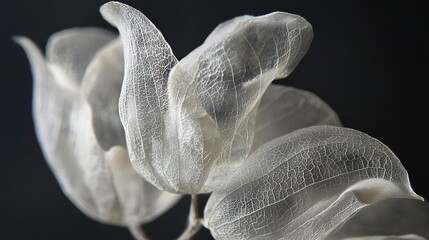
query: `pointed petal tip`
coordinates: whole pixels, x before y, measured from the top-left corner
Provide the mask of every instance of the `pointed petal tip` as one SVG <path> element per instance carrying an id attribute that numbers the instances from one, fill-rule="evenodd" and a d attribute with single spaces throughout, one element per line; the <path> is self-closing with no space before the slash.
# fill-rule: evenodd
<path id="1" fill-rule="evenodd" d="M 102 12 L 106 10 L 106 9 L 112 7 L 110 6 L 119 5 L 123 4 L 123 3 L 116 1 L 111 1 L 104 3 L 100 8 L 100 12 Z"/>
<path id="2" fill-rule="evenodd" d="M 428 201 L 427 200 L 421 196 L 417 194 L 412 190 L 411 189 L 410 198 L 413 199 L 419 200 L 424 202 Z"/>
<path id="3" fill-rule="evenodd" d="M 308 21 L 303 17 L 302 16 L 286 12 L 279 11 L 275 11 L 275 12 L 270 13 L 256 17 L 258 18 L 266 20 L 270 22 L 284 22 L 290 24 L 288 23 L 296 22 L 297 26 L 303 31 L 312 35 L 313 29 L 311 23 Z"/>
<path id="4" fill-rule="evenodd" d="M 19 35 L 16 35 L 12 36 L 12 41 L 19 45 L 21 45 L 21 42 L 25 40 L 26 38 L 26 37 Z"/>
<path id="5" fill-rule="evenodd" d="M 111 1 L 104 4 L 100 7 L 100 12 L 102 16 L 106 21 L 115 26 L 118 24 L 117 22 L 120 9 L 120 8 L 129 7 L 129 6 L 120 2 L 115 1 Z"/>
<path id="6" fill-rule="evenodd" d="M 14 36 L 12 36 L 12 41 L 19 45 L 20 46 L 26 51 L 32 48 L 36 47 L 36 45 L 28 38 L 24 36 L 18 35 Z"/>
<path id="7" fill-rule="evenodd" d="M 33 42 L 28 38 L 20 35 L 15 35 L 17 36 L 12 36 L 12 41 L 14 42 L 18 45 L 23 49 L 27 56 L 30 56 L 30 53 L 35 51 L 37 48 Z"/>
<path id="8" fill-rule="evenodd" d="M 28 58 L 34 72 L 34 69 L 37 69 L 42 67 L 43 66 L 39 64 L 44 64 L 44 58 L 43 54 L 36 44 L 33 41 L 26 37 L 17 35 L 12 37 L 12 40 L 21 47 L 22 47 Z"/>

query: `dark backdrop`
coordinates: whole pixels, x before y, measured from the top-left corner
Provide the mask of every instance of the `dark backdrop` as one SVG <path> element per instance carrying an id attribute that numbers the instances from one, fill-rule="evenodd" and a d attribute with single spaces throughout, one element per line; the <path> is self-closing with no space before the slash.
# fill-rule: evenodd
<path id="1" fill-rule="evenodd" d="M 396 153 L 409 173 L 414 190 L 429 199 L 428 163 L 429 159 L 428 144 L 427 98 L 429 94 L 426 72 L 427 67 L 428 39 L 425 35 L 429 29 L 427 14 L 423 5 L 412 1 L 326 1 L 304 0 L 289 1 L 285 0 L 243 1 L 153 1 L 125 1 L 144 13 L 161 31 L 179 59 L 201 44 L 214 27 L 221 22 L 236 16 L 246 14 L 259 15 L 275 11 L 285 11 L 301 15 L 313 25 L 315 38 L 308 53 L 290 77 L 277 83 L 294 86 L 314 92 L 327 102 L 336 110 L 345 126 L 363 131 L 385 143 Z M 100 224 L 84 216 L 63 194 L 44 160 L 34 134 L 31 112 L 31 74 L 27 59 L 22 50 L 11 42 L 11 35 L 27 35 L 40 46 L 44 46 L 49 35 L 62 29 L 79 26 L 96 26 L 113 29 L 99 15 L 98 8 L 104 1 L 77 0 L 73 1 L 14 1 L 0 0 L 0 32 L 1 36 L 0 55 L 1 123 L 0 194 L 0 239 L 132 239 L 126 229 Z M 185 222 L 189 198 L 185 199 L 165 216 L 145 227 L 149 234 L 159 239 L 170 239 L 178 235 Z M 197 239 L 209 239 L 207 232 L 203 232 Z"/>

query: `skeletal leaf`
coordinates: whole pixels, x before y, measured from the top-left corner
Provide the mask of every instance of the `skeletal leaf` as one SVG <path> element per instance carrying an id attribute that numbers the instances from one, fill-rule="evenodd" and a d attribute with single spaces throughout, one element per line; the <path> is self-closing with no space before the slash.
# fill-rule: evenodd
<path id="1" fill-rule="evenodd" d="M 194 169 L 200 173 L 199 182 L 206 182 L 199 191 L 203 192 L 210 191 L 218 187 L 226 174 L 231 173 L 245 160 L 251 148 L 254 132 L 255 117 L 259 103 L 266 89 L 273 80 L 286 77 L 296 66 L 306 52 L 312 39 L 312 27 L 305 19 L 299 16 L 282 12 L 277 12 L 257 17 L 249 16 L 238 17 L 221 24 L 210 34 L 203 44 L 183 59 L 173 68 L 169 78 L 169 92 L 171 112 L 171 117 L 176 124 L 174 128 L 179 140 L 179 149 L 185 149 L 203 157 L 199 160 L 193 160 L 188 157 L 181 159 L 189 159 L 188 162 L 182 161 L 182 172 L 190 168 Z M 197 139 L 203 145 L 196 150 L 194 143 Z"/>
<path id="2" fill-rule="evenodd" d="M 203 44 L 178 63 L 161 34 L 143 14 L 127 5 L 115 2 L 109 2 L 100 9 L 103 17 L 118 28 L 124 43 L 125 59 L 125 78 L 120 100 L 120 116 L 125 129 L 126 138 L 132 164 L 143 177 L 156 186 L 167 191 L 191 193 L 209 192 L 219 186 L 220 174 L 231 172 L 245 160 L 251 148 L 254 132 L 254 121 L 258 106 L 264 92 L 274 79 L 286 77 L 295 67 L 307 50 L 312 38 L 311 25 L 300 16 L 279 12 L 258 17 L 246 16 L 236 18 L 221 24 L 212 33 Z"/>
<path id="3" fill-rule="evenodd" d="M 97 53 L 96 60 L 91 62 L 86 71 L 82 85 L 83 94 L 93 110 L 92 122 L 95 134 L 100 145 L 103 149 L 107 150 L 116 145 L 126 146 L 124 130 L 120 121 L 118 112 L 119 97 L 124 74 L 124 64 L 122 43 L 119 38 L 110 43 L 109 47 Z"/>
<path id="4" fill-rule="evenodd" d="M 72 29 L 64 30 L 54 34 L 49 38 L 46 50 L 47 51 L 46 56 L 50 64 L 55 66 L 70 80 L 70 84 L 73 84 L 79 86 L 82 80 L 84 74 L 89 63 L 100 47 L 111 41 L 116 36 L 111 32 L 103 29 L 95 28 L 76 28 Z"/>
<path id="5" fill-rule="evenodd" d="M 267 89 L 263 96 L 256 115 L 255 130 L 255 135 L 253 140 L 251 153 L 253 152 L 265 143 L 269 141 L 282 136 L 288 133 L 301 128 L 317 125 L 324 125 L 341 126 L 341 123 L 336 113 L 322 100 L 314 94 L 310 92 L 290 87 L 286 87 L 279 85 L 271 84 Z"/>
<path id="6" fill-rule="evenodd" d="M 100 8 L 100 12 L 106 20 L 119 29 L 124 46 L 125 70 L 125 75 L 120 97 L 119 109 L 120 117 L 124 127 L 131 161 L 138 172 L 151 183 L 163 189 L 168 189 L 171 182 L 175 182 L 178 176 L 173 176 L 177 159 L 173 155 L 172 150 L 167 143 L 176 139 L 168 139 L 165 133 L 166 123 L 166 112 L 168 108 L 167 87 L 168 74 L 177 61 L 170 48 L 159 31 L 142 13 L 127 5 L 117 2 L 108 2 Z M 178 149 L 174 149 L 175 154 Z"/>
<path id="7" fill-rule="evenodd" d="M 125 147 L 117 146 L 107 149 L 103 149 L 97 140 L 93 126 L 98 124 L 92 121 L 93 116 L 101 115 L 98 111 L 105 111 L 102 108 L 91 106 L 84 97 L 84 92 L 89 99 L 95 94 L 110 94 L 121 89 L 98 92 L 97 88 L 85 89 L 92 86 L 94 82 L 102 81 L 103 74 L 93 74 L 94 67 L 87 71 L 90 76 L 82 76 L 83 80 L 72 78 L 82 75 L 78 72 L 89 67 L 84 62 L 92 66 L 98 66 L 98 61 L 105 61 L 106 52 L 116 52 L 121 46 L 115 42 L 107 44 L 103 41 L 97 45 L 90 40 L 87 45 L 96 48 L 89 51 L 85 48 L 75 48 L 76 43 L 72 37 L 69 44 L 62 40 L 60 45 L 51 39 L 47 52 L 70 52 L 70 56 L 83 56 L 87 54 L 93 55 L 82 59 L 90 59 L 79 63 L 79 68 L 76 68 L 79 57 L 74 58 L 74 60 L 50 62 L 49 57 L 46 61 L 40 51 L 31 41 L 20 36 L 16 41 L 23 47 L 29 57 L 32 68 L 34 81 L 33 102 L 33 114 L 37 136 L 46 159 L 64 192 L 75 205 L 85 213 L 94 219 L 111 224 L 124 225 L 143 223 L 148 222 L 165 211 L 176 202 L 179 196 L 160 191 L 143 180 L 133 169 L 129 160 Z M 94 32 L 89 29 L 70 29 L 56 34 L 54 39 L 67 39 L 67 36 L 82 36 L 81 40 L 87 39 L 86 34 L 92 36 Z M 116 68 L 106 68 L 100 67 L 99 70 L 106 71 L 105 75 L 119 76 Z M 49 46 L 55 46 L 56 50 L 50 50 Z M 113 142 L 125 142 L 115 138 Z M 114 106 L 106 106 L 107 109 L 114 109 Z M 106 104 L 115 104 L 114 100 Z M 111 126 L 117 130 L 120 126 Z M 78 45 L 85 45 L 83 41 Z M 111 111 L 118 116 L 118 112 Z M 78 53 L 74 51 L 87 51 Z M 107 95 L 100 97 L 106 99 Z"/>
<path id="8" fill-rule="evenodd" d="M 247 162 L 240 167 L 223 190 L 214 191 L 206 205 L 205 214 L 205 224 L 216 239 L 322 239 L 340 224 L 364 206 L 389 198 L 421 198 L 412 191 L 406 171 L 397 158 L 385 145 L 363 133 L 351 129 L 328 126 L 317 126 L 298 130 L 265 144 L 254 153 Z"/>
<path id="9" fill-rule="evenodd" d="M 362 209 L 341 225 L 326 238 L 330 240 L 351 239 L 391 239 L 394 237 L 407 239 L 420 239 L 429 238 L 429 204 L 420 200 L 397 198 L 384 200 L 368 206 Z"/>
<path id="10" fill-rule="evenodd" d="M 341 240 L 426 240 L 426 239 L 420 236 L 413 234 L 405 234 L 407 235 L 391 236 L 379 236 L 381 235 L 375 236 L 356 237 L 350 238 L 345 238 Z"/>

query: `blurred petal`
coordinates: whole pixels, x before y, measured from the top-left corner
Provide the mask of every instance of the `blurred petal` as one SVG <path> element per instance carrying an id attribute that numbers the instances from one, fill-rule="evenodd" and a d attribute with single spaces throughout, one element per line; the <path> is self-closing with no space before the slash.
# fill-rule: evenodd
<path id="1" fill-rule="evenodd" d="M 119 102 L 119 110 L 120 118 L 124 127 L 131 161 L 136 170 L 146 179 L 153 184 L 164 189 L 170 186 L 169 182 L 177 179 L 176 168 L 169 165 L 177 163 L 171 153 L 166 153 L 169 149 L 165 131 L 165 114 L 168 108 L 167 87 L 168 74 L 177 61 L 166 41 L 158 30 L 143 14 L 131 7 L 117 2 L 108 2 L 101 7 L 100 12 L 107 21 L 118 28 L 124 45 L 125 67 L 125 74 Z"/>
<path id="2" fill-rule="evenodd" d="M 36 131 L 41 147 L 50 166 L 66 195 L 85 213 L 91 217 L 102 222 L 120 225 L 125 225 L 148 222 L 165 211 L 177 201 L 180 196 L 161 192 L 137 176 L 127 164 L 128 159 L 125 149 L 118 146 L 113 148 L 107 152 L 100 147 L 94 133 L 92 121 L 92 110 L 81 94 L 80 90 L 63 84 L 65 76 L 46 63 L 37 47 L 30 40 L 21 37 L 15 40 L 26 50 L 31 63 L 34 80 L 33 111 Z M 128 181 L 129 186 L 124 186 L 124 179 Z M 126 194 L 121 197 L 117 194 Z"/>
<path id="3" fill-rule="evenodd" d="M 254 122 L 256 111 L 263 94 L 271 82 L 275 79 L 286 77 L 296 66 L 306 52 L 312 39 L 312 26 L 303 18 L 296 15 L 280 12 L 277 12 L 257 17 L 247 16 L 238 17 L 221 24 L 211 33 L 203 44 L 183 59 L 172 69 L 169 79 L 170 115 L 174 126 L 171 131 L 176 132 L 179 143 L 178 149 L 182 150 L 180 161 L 179 179 L 188 184 L 188 178 L 191 184 L 200 183 L 185 191 L 209 192 L 219 186 L 218 182 L 229 172 L 233 172 L 238 165 L 245 159 L 250 150 L 254 133 Z M 192 173 L 192 177 L 185 175 Z M 200 156 L 198 160 L 194 158 Z"/>
<path id="4" fill-rule="evenodd" d="M 173 194 L 159 190 L 141 178 L 133 168 L 128 157 L 128 153 L 124 147 L 116 146 L 107 151 L 107 158 L 112 174 L 114 185 L 117 192 L 118 198 L 124 217 L 128 223 L 132 222 L 139 223 L 144 219 L 144 222 L 148 222 L 161 215 L 170 208 L 180 199 L 181 195 Z"/>
<path id="5" fill-rule="evenodd" d="M 213 192 L 206 206 L 205 213 L 205 224 L 216 239 L 322 239 L 362 207 L 389 198 L 408 198 L 423 199 L 412 191 L 406 171 L 393 153 L 379 141 L 363 133 L 350 129 L 327 126 L 318 126 L 301 129 L 265 144 L 254 153 L 246 163 L 241 166 L 231 179 L 225 178 L 224 189 Z"/>
<path id="6" fill-rule="evenodd" d="M 317 125 L 324 125 L 341 126 L 340 120 L 335 112 L 322 100 L 314 94 L 310 92 L 289 87 L 285 87 L 280 85 L 271 84 L 267 89 L 263 96 L 256 116 L 255 133 L 251 152 L 253 152 L 262 145 L 269 141 L 301 128 Z"/>
<path id="7" fill-rule="evenodd" d="M 75 141 L 69 137 L 71 131 L 69 124 L 70 113 L 79 98 L 77 89 L 65 87 L 59 77 L 54 75 L 38 48 L 28 38 L 20 37 L 15 39 L 25 50 L 29 59 L 33 74 L 33 118 L 37 137 L 45 157 L 50 167 L 66 195 L 81 209 L 88 214 L 93 206 L 93 202 L 91 194 L 82 176 L 83 171 L 77 160 L 71 147 Z"/>
<path id="8" fill-rule="evenodd" d="M 46 49 L 47 53 L 46 53 L 48 62 L 59 68 L 72 85 L 80 86 L 82 78 L 89 63 L 100 48 L 115 38 L 115 34 L 109 31 L 97 28 L 74 28 L 61 31 L 54 34 L 49 38 Z"/>
<path id="9" fill-rule="evenodd" d="M 92 125 L 99 144 L 105 151 L 116 145 L 126 146 L 124 129 L 120 121 L 118 107 L 120 93 L 124 75 L 124 64 L 122 43 L 119 38 L 106 45 L 96 54 L 86 70 L 82 84 L 82 91 L 92 110 Z"/>
<path id="10" fill-rule="evenodd" d="M 420 236 L 413 234 L 406 234 L 408 235 L 392 236 L 367 236 L 361 237 L 345 238 L 342 240 L 426 240 L 426 239 Z"/>
<path id="11" fill-rule="evenodd" d="M 74 106 L 68 114 L 68 118 L 65 123 L 69 125 L 69 131 L 67 136 L 70 140 L 70 145 L 59 147 L 66 148 L 70 148 L 74 155 L 73 161 L 78 162 L 82 172 L 81 178 L 83 178 L 86 187 L 88 188 L 92 198 L 92 207 L 90 204 L 89 214 L 101 221 L 112 222 L 116 224 L 120 224 L 121 212 L 114 209 L 119 207 L 117 201 L 117 197 L 113 185 L 113 180 L 106 163 L 105 151 L 98 145 L 92 128 L 91 119 L 91 110 L 88 104 L 79 97 Z"/>
<path id="12" fill-rule="evenodd" d="M 344 239 L 370 239 L 373 237 L 377 236 L 381 239 L 390 239 L 386 236 L 397 236 L 398 240 L 401 237 L 406 240 L 406 234 L 411 234 L 420 236 L 422 238 L 413 238 L 409 237 L 409 239 L 418 239 L 429 238 L 429 203 L 412 199 L 387 199 L 364 208 L 355 214 L 355 215 L 345 222 L 331 234 L 326 238 L 331 240 Z"/>

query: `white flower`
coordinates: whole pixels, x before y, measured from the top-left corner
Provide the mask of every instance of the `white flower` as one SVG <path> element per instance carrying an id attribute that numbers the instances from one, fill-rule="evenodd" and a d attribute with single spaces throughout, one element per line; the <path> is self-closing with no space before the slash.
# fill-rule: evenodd
<path id="1" fill-rule="evenodd" d="M 317 97 L 307 92 L 269 84 L 275 79 L 286 77 L 296 66 L 307 50 L 312 39 L 312 29 L 310 24 L 300 16 L 281 12 L 277 12 L 258 17 L 244 16 L 235 18 L 219 25 L 209 36 L 203 44 L 180 61 L 176 59 L 170 47 L 156 27 L 141 13 L 132 7 L 116 2 L 109 2 L 101 7 L 101 13 L 106 20 L 118 27 L 124 45 L 125 73 L 119 104 L 120 117 L 124 127 L 131 162 L 139 174 L 159 188 L 167 191 L 192 194 L 210 192 L 222 186 L 227 176 L 231 176 L 238 167 L 245 162 L 251 151 L 266 142 L 293 130 L 317 124 L 340 125 L 339 120 L 333 110 Z"/>
<path id="2" fill-rule="evenodd" d="M 117 105 L 123 76 L 123 56 L 122 44 L 113 33 L 104 30 L 92 28 L 77 28 L 62 31 L 53 35 L 48 42 L 46 60 L 42 55 L 39 49 L 28 39 L 21 37 L 15 39 L 25 49 L 30 61 L 34 78 L 33 103 L 33 116 L 37 136 L 46 159 L 65 193 L 76 206 L 89 216 L 102 222 L 124 226 L 145 223 L 160 215 L 168 209 L 178 200 L 179 196 L 158 190 L 138 175 L 131 166 L 125 144 L 123 129 L 120 123 Z"/>
<path id="3" fill-rule="evenodd" d="M 341 125 L 335 113 L 314 95 L 283 87 L 270 85 L 272 81 L 289 75 L 307 51 L 313 36 L 311 25 L 300 16 L 281 12 L 277 12 L 258 17 L 246 16 L 238 17 L 221 24 L 208 36 L 204 43 L 178 62 L 162 35 L 142 13 L 124 4 L 111 2 L 101 6 L 101 13 L 105 19 L 118 28 L 124 45 L 125 71 L 119 104 L 120 117 L 124 127 L 131 162 L 139 174 L 159 188 L 167 191 L 193 194 L 212 192 L 205 209 L 204 224 L 216 239 L 322 239 L 356 212 L 366 206 L 388 198 L 421 198 L 411 189 L 407 173 L 395 155 L 383 144 L 367 135 L 351 129 L 328 126 L 307 127 L 320 124 Z M 291 103 L 286 115 L 280 110 Z M 281 122 L 273 116 L 280 113 Z M 296 101 L 298 95 L 303 101 Z"/>
<path id="4" fill-rule="evenodd" d="M 327 236 L 357 212 L 369 205 L 391 198 L 408 198 L 422 200 L 411 188 L 407 172 L 393 152 L 379 141 L 361 132 L 347 128 L 328 126 L 316 126 L 298 130 L 269 142 L 258 149 L 236 173 L 235 177 L 212 194 L 205 208 L 205 225 L 216 239 L 286 239 L 306 240 L 331 239 Z"/>
<path id="5" fill-rule="evenodd" d="M 122 225 L 133 225 L 147 222 L 161 214 L 176 202 L 179 196 L 171 193 L 212 193 L 205 208 L 204 220 L 195 220 L 191 213 L 190 230 L 198 229 L 200 222 L 209 229 L 216 239 L 324 239 L 359 210 L 367 206 L 389 198 L 409 198 L 423 200 L 411 188 L 407 173 L 394 153 L 379 141 L 359 131 L 343 128 L 335 112 L 325 103 L 312 93 L 288 87 L 270 85 L 273 80 L 286 77 L 291 73 L 308 49 L 313 36 L 311 25 L 302 17 L 282 12 L 277 12 L 257 17 L 241 16 L 220 24 L 208 37 L 205 42 L 179 62 L 160 32 L 142 13 L 122 3 L 110 2 L 100 7 L 103 17 L 119 29 L 121 40 L 101 29 L 73 29 L 58 33 L 49 40 L 46 61 L 32 42 L 24 38 L 17 39 L 29 55 L 35 81 L 34 92 L 34 119 L 37 134 L 46 158 L 65 192 L 76 205 L 89 215 L 101 221 Z"/>

